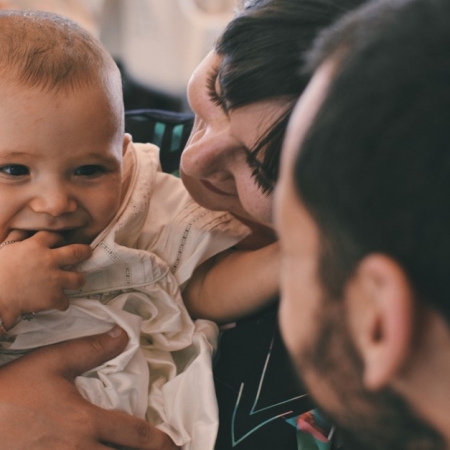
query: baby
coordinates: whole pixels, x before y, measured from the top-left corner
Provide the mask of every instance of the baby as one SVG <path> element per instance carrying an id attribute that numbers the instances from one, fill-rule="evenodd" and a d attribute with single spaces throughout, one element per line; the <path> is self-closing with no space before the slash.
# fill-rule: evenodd
<path id="1" fill-rule="evenodd" d="M 77 386 L 84 397 L 103 408 L 118 409 L 151 421 L 185 449 L 213 449 L 218 421 L 211 362 L 218 334 L 217 326 L 208 320 L 192 321 L 181 298 L 179 286 L 195 285 L 195 295 L 200 297 L 214 291 L 203 267 L 198 281 L 195 269 L 213 256 L 231 247 L 247 235 L 248 229 L 226 213 L 208 211 L 194 203 L 178 179 L 160 171 L 157 147 L 149 144 L 133 144 L 129 135 L 124 134 L 123 105 L 120 74 L 112 58 L 100 43 L 73 22 L 48 13 L 4 11 L 0 13 L 0 237 L 0 345 L 0 363 L 4 364 L 35 348 L 78 337 L 105 332 L 117 323 L 129 334 L 129 343 L 123 354 L 76 379 Z M 218 302 L 232 300 L 240 293 L 221 289 L 214 300 Z M 249 276 L 250 266 L 245 277 L 259 287 L 258 278 Z M 205 266 L 218 268 L 227 256 L 224 252 L 218 265 Z M 217 269 L 211 280 L 219 280 Z M 231 252 L 234 264 L 238 254 Z M 255 298 L 261 298 L 261 293 L 255 291 Z"/>

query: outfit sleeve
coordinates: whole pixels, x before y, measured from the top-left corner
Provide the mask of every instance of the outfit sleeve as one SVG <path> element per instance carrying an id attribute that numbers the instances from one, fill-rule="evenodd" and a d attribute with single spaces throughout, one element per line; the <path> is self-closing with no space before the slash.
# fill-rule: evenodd
<path id="1" fill-rule="evenodd" d="M 156 254 L 166 262 L 180 285 L 187 281 L 196 267 L 209 258 L 233 246 L 249 234 L 249 229 L 227 212 L 216 212 L 205 209 L 193 201 L 179 178 L 162 172 L 158 170 L 155 174 L 147 217 L 137 244 L 139 248 L 145 249 Z"/>

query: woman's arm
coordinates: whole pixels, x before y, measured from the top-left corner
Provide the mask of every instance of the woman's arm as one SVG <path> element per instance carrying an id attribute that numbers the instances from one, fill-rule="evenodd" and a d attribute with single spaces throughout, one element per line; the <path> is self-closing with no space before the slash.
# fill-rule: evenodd
<path id="1" fill-rule="evenodd" d="M 91 404 L 82 398 L 74 384 L 75 377 L 116 356 L 126 347 L 127 337 L 121 328 L 116 327 L 108 333 L 97 335 L 47 347 L 24 356 L 0 368 L 0 448 L 19 450 L 31 449 L 38 450 L 62 450 L 66 449 L 93 450 L 108 449 L 107 442 L 128 447 L 158 450 L 173 450 L 177 448 L 168 436 L 148 423 L 121 412 L 104 410 Z"/>
<path id="2" fill-rule="evenodd" d="M 260 249 L 252 251 L 229 250 L 220 254 L 204 263 L 198 267 L 182 293 L 185 304 L 192 317 L 209 319 L 221 323 L 230 322 L 255 312 L 267 305 L 277 296 L 279 290 L 278 277 L 280 256 L 278 243 L 274 243 Z"/>

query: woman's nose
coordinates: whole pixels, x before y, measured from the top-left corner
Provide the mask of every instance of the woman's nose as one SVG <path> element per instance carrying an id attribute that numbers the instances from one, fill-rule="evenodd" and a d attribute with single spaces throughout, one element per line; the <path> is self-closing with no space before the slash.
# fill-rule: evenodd
<path id="1" fill-rule="evenodd" d="M 76 211 L 77 207 L 77 203 L 68 190 L 68 189 L 61 185 L 56 185 L 54 186 L 49 186 L 39 189 L 39 192 L 36 192 L 30 202 L 30 206 L 33 211 L 37 213 L 44 213 L 55 217 Z"/>
<path id="2" fill-rule="evenodd" d="M 224 173 L 229 170 L 229 164 L 232 158 L 235 143 L 228 132 L 226 127 L 218 129 L 208 128 L 207 127 L 198 129 L 194 131 L 183 152 L 181 158 L 180 166 L 185 174 L 199 178 L 207 178 L 213 174 Z"/>

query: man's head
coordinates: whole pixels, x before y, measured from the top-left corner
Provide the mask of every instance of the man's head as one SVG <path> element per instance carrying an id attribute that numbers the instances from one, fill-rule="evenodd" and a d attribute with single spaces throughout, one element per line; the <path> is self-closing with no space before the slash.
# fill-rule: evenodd
<path id="1" fill-rule="evenodd" d="M 0 216 L 0 239 L 4 239 L 13 228 L 30 231 L 50 230 L 59 232 L 67 242 L 89 243 L 109 222 L 119 207 L 121 194 L 122 156 L 128 142 L 128 137 L 124 139 L 123 105 L 120 74 L 112 58 L 98 41 L 72 21 L 48 13 L 4 11 L 0 13 L 0 136 L 0 197 L 2 206 Z"/>
<path id="2" fill-rule="evenodd" d="M 450 3 L 445 0 L 390 0 L 371 4 L 345 18 L 321 37 L 311 55 L 311 66 L 317 69 L 312 81 L 294 112 L 285 144 L 280 184 L 277 195 L 277 223 L 285 256 L 282 277 L 283 296 L 280 317 L 284 338 L 302 377 L 321 406 L 351 435 L 354 445 L 366 449 L 443 448 L 444 427 L 438 417 L 450 413 L 432 391 L 432 386 L 446 396 L 450 391 L 447 368 L 442 362 L 448 359 L 450 304 L 447 270 L 450 252 L 448 232 L 450 225 L 450 58 Z"/>

